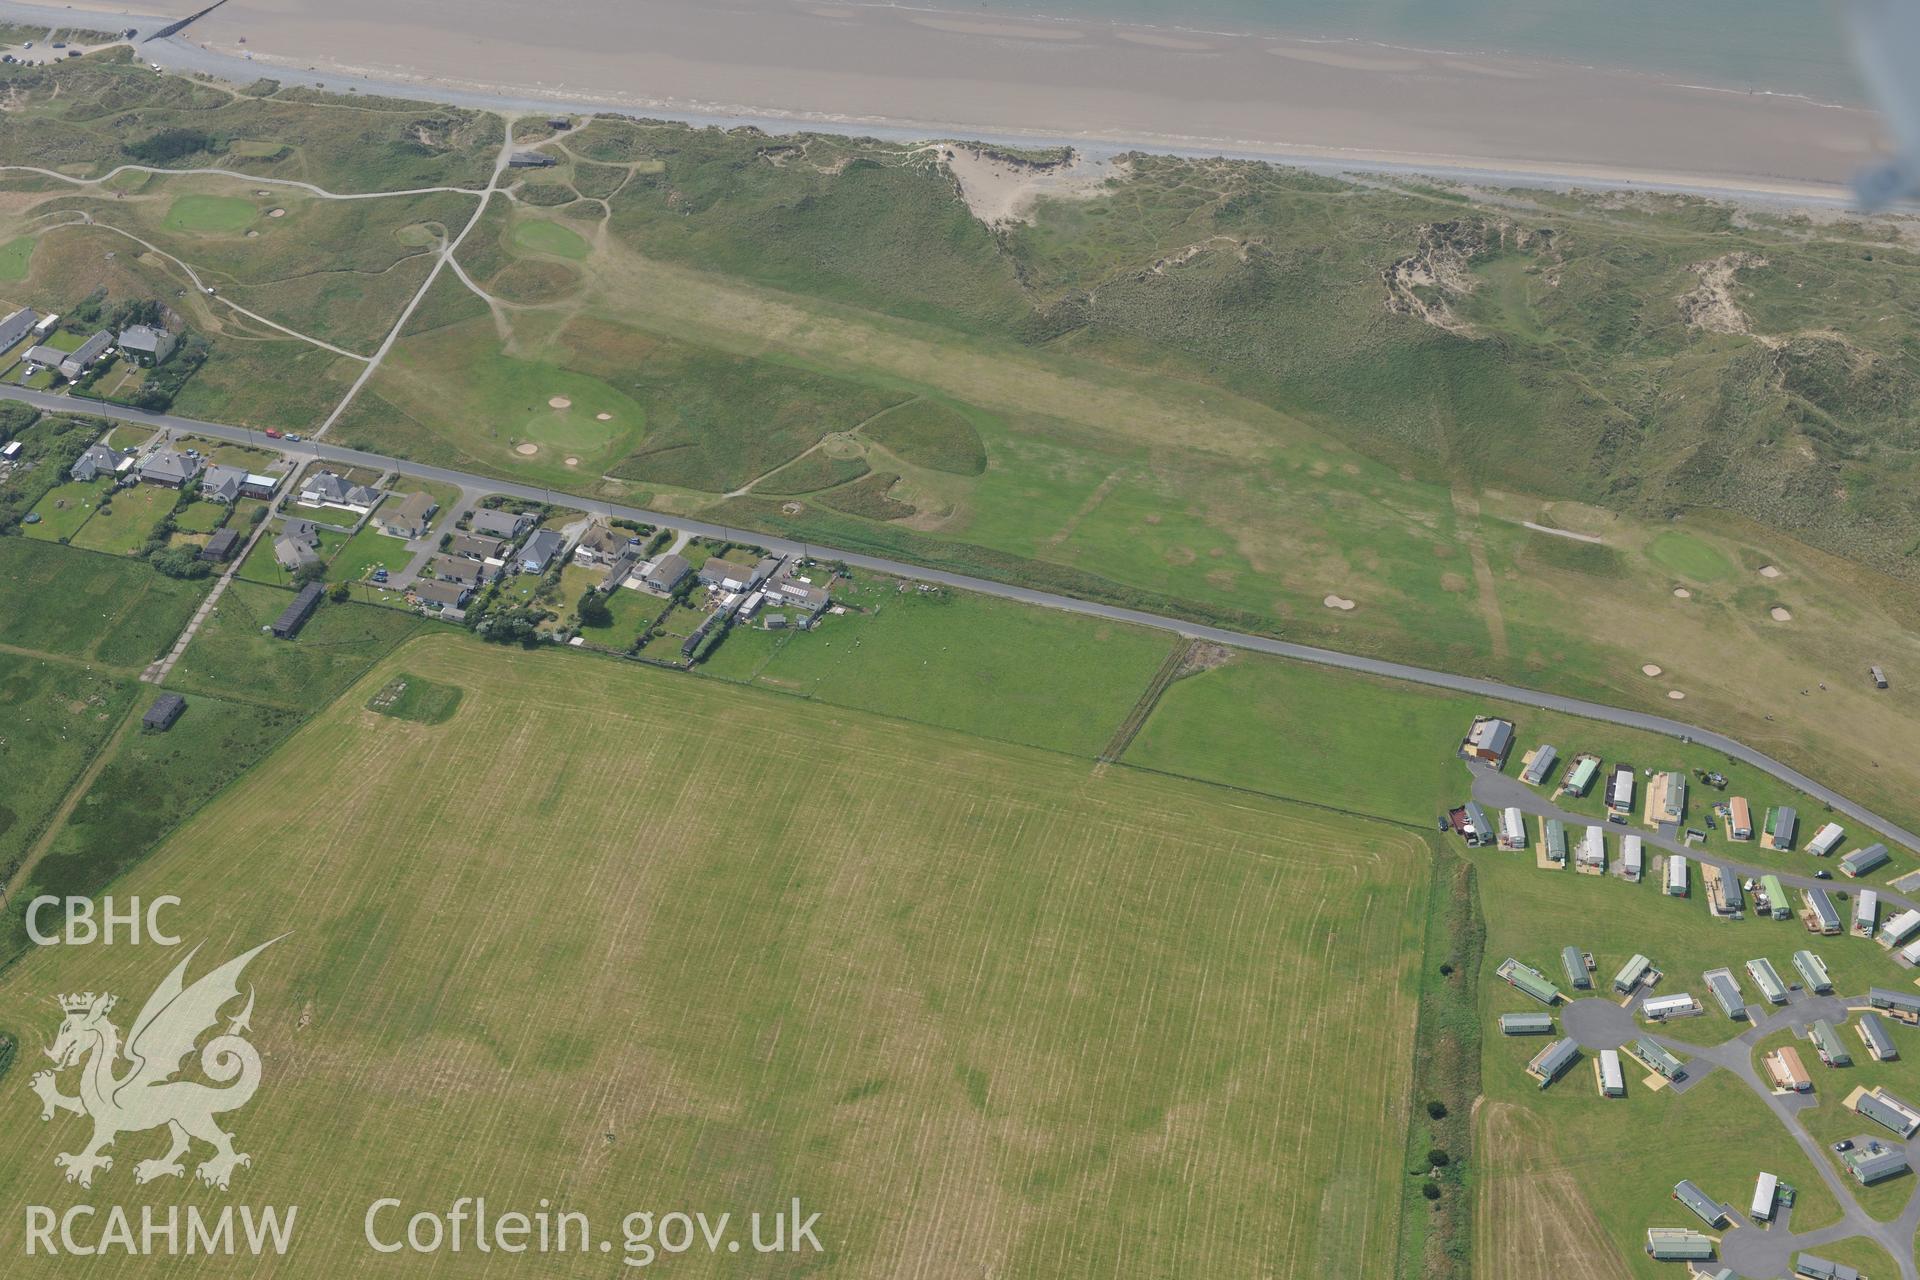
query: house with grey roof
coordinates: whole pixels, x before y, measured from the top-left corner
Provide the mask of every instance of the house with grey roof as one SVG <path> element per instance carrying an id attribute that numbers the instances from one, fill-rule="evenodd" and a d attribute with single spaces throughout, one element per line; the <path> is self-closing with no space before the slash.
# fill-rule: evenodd
<path id="1" fill-rule="evenodd" d="M 640 540 L 633 532 L 595 522 L 574 546 L 572 556 L 575 563 L 590 567 L 610 566 L 635 552 Z"/>
<path id="2" fill-rule="evenodd" d="M 478 507 L 469 514 L 468 527 L 474 534 L 511 540 L 516 539 L 535 523 L 532 514 Z"/>
<path id="3" fill-rule="evenodd" d="M 431 516 L 437 509 L 437 504 L 428 492 L 420 491 L 401 496 L 391 496 L 380 508 L 376 518 L 382 534 L 410 540 L 426 536 L 430 529 Z"/>
<path id="4" fill-rule="evenodd" d="M 421 580 L 414 585 L 412 592 L 417 601 L 431 612 L 458 613 L 472 597 L 472 588 L 456 583 L 432 580 Z"/>
<path id="5" fill-rule="evenodd" d="M 649 589 L 664 594 L 671 593 L 691 572 L 690 564 L 683 555 L 668 553 L 660 556 L 650 563 L 640 567 L 638 575 Z"/>
<path id="6" fill-rule="evenodd" d="M 530 573 L 544 573 L 554 558 L 565 550 L 565 540 L 558 532 L 548 529 L 538 529 L 530 536 L 519 550 L 518 561 L 520 571 Z"/>
<path id="7" fill-rule="evenodd" d="M 145 367 L 152 367 L 165 361 L 175 348 L 176 338 L 163 328 L 156 328 L 144 325 L 135 325 L 123 330 L 119 336 L 119 348 L 135 363 Z"/>
<path id="8" fill-rule="evenodd" d="M 296 500 L 300 505 L 310 507 L 329 507 L 346 510 L 362 515 L 371 511 L 381 497 L 380 491 L 370 486 L 355 484 L 332 471 L 319 470 L 303 478 Z"/>
<path id="9" fill-rule="evenodd" d="M 744 592 L 756 586 L 765 576 L 756 565 L 750 565 L 717 557 L 711 557 L 698 570 L 698 579 L 703 585 L 731 592 Z"/>
<path id="10" fill-rule="evenodd" d="M 1461 742 L 1459 753 L 1463 758 L 1490 763 L 1502 768 L 1513 743 L 1514 729 L 1512 722 L 1500 718 L 1483 716 L 1475 718 L 1466 737 Z"/>
<path id="11" fill-rule="evenodd" d="M 221 503 L 231 503 L 242 497 L 247 474 L 244 469 L 222 464 L 215 464 L 206 468 L 201 478 L 200 491 L 202 498 Z"/>
<path id="12" fill-rule="evenodd" d="M 89 482 L 101 476 L 112 476 L 118 473 L 126 463 L 129 455 L 102 444 L 96 443 L 89 446 L 76 460 L 69 472 L 70 478 L 76 481 Z"/>
<path id="13" fill-rule="evenodd" d="M 504 538 L 471 535 L 466 533 L 455 533 L 448 539 L 445 549 L 446 554 L 472 560 L 504 560 L 512 551 L 512 544 Z"/>
<path id="14" fill-rule="evenodd" d="M 113 335 L 106 331 L 100 331 L 91 336 L 75 350 L 65 355 L 58 367 L 62 376 L 70 380 L 79 378 L 113 348 Z"/>
<path id="15" fill-rule="evenodd" d="M 33 329 L 39 318 L 36 312 L 27 308 L 20 308 L 0 321 L 0 351 L 10 349 L 28 335 Z"/>
<path id="16" fill-rule="evenodd" d="M 274 540 L 273 550 L 276 561 L 289 572 L 296 572 L 304 568 L 320 564 L 321 560 L 313 545 L 304 540 L 282 534 Z"/>
<path id="17" fill-rule="evenodd" d="M 139 477 L 141 481 L 178 489 L 189 482 L 199 473 L 201 464 L 198 457 L 163 447 L 148 455 L 139 465 Z"/>

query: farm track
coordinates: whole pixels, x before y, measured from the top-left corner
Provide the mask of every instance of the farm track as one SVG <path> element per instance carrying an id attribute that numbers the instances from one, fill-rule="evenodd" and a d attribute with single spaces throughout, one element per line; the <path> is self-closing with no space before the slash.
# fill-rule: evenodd
<path id="1" fill-rule="evenodd" d="M 1189 639 L 1175 645 L 1155 673 L 1149 684 L 1100 754 L 1098 764 L 1103 765 L 1119 761 L 1137 734 L 1144 725 L 1166 690 L 1179 675 L 1198 643 Z"/>

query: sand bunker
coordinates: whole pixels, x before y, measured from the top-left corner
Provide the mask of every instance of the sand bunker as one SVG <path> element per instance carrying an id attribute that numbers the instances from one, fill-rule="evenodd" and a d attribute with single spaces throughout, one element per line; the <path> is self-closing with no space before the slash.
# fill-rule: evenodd
<path id="1" fill-rule="evenodd" d="M 515 447 L 515 452 L 523 456 L 532 456 L 538 453 L 538 446 L 530 442 L 521 444 Z"/>
<path id="2" fill-rule="evenodd" d="M 1691 599 L 1692 593 L 1687 588 L 1675 588 L 1673 594 L 1676 598 L 1683 599 Z"/>
<path id="3" fill-rule="evenodd" d="M 1651 677 L 1656 677 L 1662 674 L 1662 668 L 1654 664 L 1646 664 L 1641 668 L 1644 675 Z"/>
<path id="4" fill-rule="evenodd" d="M 549 398 L 548 403 L 549 407 L 558 410 L 563 410 L 571 407 L 572 401 L 568 397 L 561 395 L 556 395 Z"/>
<path id="5" fill-rule="evenodd" d="M 613 416 L 609 413 L 604 412 L 596 414 L 596 420 L 603 422 L 610 421 Z"/>
<path id="6" fill-rule="evenodd" d="M 1686 697 L 1685 693 L 1679 690 L 1669 690 L 1667 695 L 1669 699 L 1677 701 L 1682 700 Z"/>
<path id="7" fill-rule="evenodd" d="M 1770 564 L 1761 567 L 1757 572 L 1763 577 L 1771 579 L 1777 578 L 1781 576 L 1781 571 L 1776 567 Z"/>
<path id="8" fill-rule="evenodd" d="M 1325 596 L 1323 602 L 1326 607 L 1345 611 L 1349 611 L 1355 608 L 1355 601 L 1333 594 Z"/>
<path id="9" fill-rule="evenodd" d="M 1770 609 L 1770 615 L 1773 620 L 1777 622 L 1788 622 L 1792 620 L 1792 615 L 1788 609 L 1780 606 L 1775 606 Z"/>
<path id="10" fill-rule="evenodd" d="M 564 459 L 565 465 L 569 467 L 576 467 L 579 462 L 579 458 L 570 456 Z"/>
<path id="11" fill-rule="evenodd" d="M 268 211 L 269 218 L 280 218 L 284 217 L 286 212 L 284 208 L 275 208 Z"/>

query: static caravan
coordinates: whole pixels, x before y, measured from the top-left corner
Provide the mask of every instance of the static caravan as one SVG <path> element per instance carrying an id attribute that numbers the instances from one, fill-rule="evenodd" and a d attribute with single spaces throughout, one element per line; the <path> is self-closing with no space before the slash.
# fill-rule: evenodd
<path id="1" fill-rule="evenodd" d="M 1554 1027 L 1552 1015 L 1545 1013 L 1516 1013 L 1501 1014 L 1499 1023 L 1502 1034 L 1511 1036 L 1552 1034 Z"/>
<path id="2" fill-rule="evenodd" d="M 1529 1062 L 1527 1071 L 1537 1081 L 1539 1088 L 1545 1089 L 1567 1070 L 1578 1057 L 1578 1045 L 1572 1038 L 1563 1038 L 1547 1046 Z"/>
<path id="3" fill-rule="evenodd" d="M 1562 952 L 1563 969 L 1571 986 L 1576 989 L 1586 990 L 1591 988 L 1591 979 L 1586 963 L 1585 953 L 1575 946 L 1566 946 Z"/>
<path id="4" fill-rule="evenodd" d="M 1641 837 L 1635 833 L 1622 836 L 1621 847 L 1621 857 L 1622 873 L 1627 880 L 1638 882 L 1643 876 L 1643 847 Z"/>
<path id="5" fill-rule="evenodd" d="M 1816 994 L 1827 994 L 1831 992 L 1833 985 L 1823 960 L 1813 952 L 1802 949 L 1793 954 L 1792 963 L 1801 976 L 1807 988 Z"/>
<path id="6" fill-rule="evenodd" d="M 1530 785 L 1539 785 L 1545 781 L 1550 774 L 1557 759 L 1556 749 L 1551 744 L 1541 744 L 1530 756 L 1521 775 L 1521 780 Z"/>
<path id="7" fill-rule="evenodd" d="M 1768 874 L 1761 878 L 1762 891 L 1767 899 L 1767 913 L 1772 919 L 1783 920 L 1790 918 L 1792 914 L 1792 907 L 1783 884 L 1776 875 Z"/>
<path id="8" fill-rule="evenodd" d="M 1677 993 L 1650 998 L 1642 1004 L 1642 1013 L 1649 1021 L 1658 1022 L 1675 1018 L 1697 1016 L 1703 1012 L 1702 1006 L 1690 993 Z"/>
<path id="9" fill-rule="evenodd" d="M 1858 936 L 1870 938 L 1874 935 L 1878 921 L 1878 901 L 1877 892 L 1873 890 L 1861 890 L 1855 895 L 1852 918 L 1852 932 Z"/>
<path id="10" fill-rule="evenodd" d="M 1791 850 L 1797 837 L 1798 823 L 1797 812 L 1792 806 L 1782 806 L 1769 810 L 1764 824 L 1762 845 L 1777 851 Z"/>
<path id="11" fill-rule="evenodd" d="M 1600 1051 L 1598 1059 L 1599 1088 L 1602 1095 L 1608 1097 L 1621 1097 L 1625 1095 L 1624 1079 L 1619 1054 L 1616 1049 L 1605 1049 Z"/>
<path id="12" fill-rule="evenodd" d="M 1753 835 L 1750 804 L 1745 798 L 1736 796 L 1730 799 L 1727 825 L 1727 834 L 1730 839 L 1741 841 L 1750 840 Z"/>
<path id="13" fill-rule="evenodd" d="M 1756 1223 L 1766 1223 L 1772 1221 L 1778 1189 L 1778 1180 L 1776 1175 L 1768 1172 L 1760 1172 L 1758 1176 L 1749 1214 Z"/>
<path id="14" fill-rule="evenodd" d="M 1844 828 L 1838 823 L 1829 822 L 1821 827 L 1807 845 L 1807 852 L 1814 856 L 1828 856 L 1838 847 L 1844 836 Z"/>
<path id="15" fill-rule="evenodd" d="M 1905 943 L 1917 932 L 1920 932 L 1920 910 L 1907 909 L 1889 919 L 1878 932 L 1878 940 L 1882 946 L 1890 949 Z"/>
<path id="16" fill-rule="evenodd" d="M 1543 828 L 1543 842 L 1546 856 L 1549 860 L 1562 864 L 1566 862 L 1568 849 L 1565 825 L 1560 819 L 1546 819 Z"/>
<path id="17" fill-rule="evenodd" d="M 1840 915 L 1827 892 L 1821 888 L 1816 887 L 1805 891 L 1803 895 L 1808 915 L 1807 925 L 1809 930 L 1826 935 L 1840 934 L 1842 928 Z"/>
<path id="18" fill-rule="evenodd" d="M 1856 1030 L 1858 1035 L 1875 1061 L 1888 1061 L 1897 1059 L 1899 1055 L 1883 1021 L 1878 1014 L 1864 1010 L 1857 1019 Z"/>
<path id="19" fill-rule="evenodd" d="M 1713 997 L 1730 1019 L 1739 1020 L 1747 1018 L 1743 994 L 1730 970 L 1725 967 L 1706 972 L 1704 978 Z"/>
<path id="20" fill-rule="evenodd" d="M 1527 847 L 1527 836 L 1524 815 L 1518 807 L 1507 807 L 1502 811 L 1500 843 L 1501 847 L 1510 850 L 1519 850 Z"/>
<path id="21" fill-rule="evenodd" d="M 1784 1004 L 1788 996 L 1788 988 L 1768 959 L 1763 957 L 1751 960 L 1745 965 L 1749 974 L 1760 988 L 1766 999 L 1772 1004 Z"/>
<path id="22" fill-rule="evenodd" d="M 1585 796 L 1592 786 L 1598 774 L 1601 762 L 1596 756 L 1584 754 L 1579 756 L 1570 764 L 1560 790 L 1562 794 Z"/>
<path id="23" fill-rule="evenodd" d="M 1648 975 L 1652 968 L 1650 959 L 1642 954 L 1634 954 L 1618 972 L 1613 980 L 1613 987 L 1616 992 L 1627 994 L 1636 990 Z"/>
<path id="24" fill-rule="evenodd" d="M 1606 860 L 1604 832 L 1602 828 L 1595 826 L 1586 828 L 1577 856 L 1577 867 L 1601 872 L 1605 868 Z"/>
<path id="25" fill-rule="evenodd" d="M 1666 893 L 1671 896 L 1684 897 L 1688 895 L 1688 869 L 1687 860 L 1683 855 L 1671 854 L 1667 856 L 1666 869 Z"/>
<path id="26" fill-rule="evenodd" d="M 1840 868 L 1844 874 L 1855 878 L 1873 871 L 1886 864 L 1891 859 L 1886 845 L 1882 843 L 1876 843 L 1848 853 L 1842 858 Z"/>
<path id="27" fill-rule="evenodd" d="M 1636 778 L 1632 765 L 1622 763 L 1616 766 L 1607 787 L 1606 802 L 1610 811 L 1622 814 L 1629 814 L 1634 806 Z"/>

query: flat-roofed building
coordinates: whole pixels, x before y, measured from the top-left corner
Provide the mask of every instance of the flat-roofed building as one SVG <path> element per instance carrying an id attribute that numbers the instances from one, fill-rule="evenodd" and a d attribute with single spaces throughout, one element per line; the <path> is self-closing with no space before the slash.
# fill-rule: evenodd
<path id="1" fill-rule="evenodd" d="M 1687 858 L 1678 854 L 1669 854 L 1666 859 L 1665 890 L 1669 896 L 1684 897 L 1688 895 L 1688 877 Z"/>
<path id="2" fill-rule="evenodd" d="M 1643 876 L 1643 849 L 1642 838 L 1636 834 L 1625 834 L 1621 840 L 1621 874 L 1630 881 L 1638 882 Z"/>
<path id="3" fill-rule="evenodd" d="M 1908 909 L 1902 911 L 1891 918 L 1878 930 L 1877 939 L 1882 946 L 1890 949 L 1903 944 L 1912 938 L 1916 932 L 1920 932 L 1920 910 Z"/>
<path id="4" fill-rule="evenodd" d="M 1578 1045 L 1572 1038 L 1562 1038 L 1543 1048 L 1530 1062 L 1527 1069 L 1529 1075 L 1536 1080 L 1540 1089 L 1546 1089 L 1578 1059 Z"/>
<path id="5" fill-rule="evenodd" d="M 1602 1095 L 1608 1097 L 1621 1097 L 1625 1095 L 1624 1077 L 1618 1051 L 1614 1049 L 1604 1049 L 1599 1052 L 1597 1064 L 1599 1090 Z"/>
<path id="6" fill-rule="evenodd" d="M 1826 994 L 1832 991 L 1833 985 L 1823 960 L 1813 952 L 1804 949 L 1795 952 L 1792 957 L 1792 963 L 1802 978 L 1807 989 L 1817 994 Z"/>
<path id="7" fill-rule="evenodd" d="M 1507 957 L 1496 970 L 1496 974 L 1511 985 L 1543 1003 L 1551 1006 L 1561 999 L 1561 993 L 1538 971 L 1512 957 Z"/>
<path id="8" fill-rule="evenodd" d="M 1710 1227 L 1718 1228 L 1729 1222 L 1729 1216 L 1721 1205 L 1709 1197 L 1690 1180 L 1684 1179 L 1674 1186 L 1673 1197 L 1695 1214 Z"/>
<path id="9" fill-rule="evenodd" d="M 1554 1027 L 1554 1021 L 1551 1015 L 1546 1013 L 1513 1012 L 1500 1015 L 1499 1024 L 1503 1034 L 1511 1036 L 1552 1034 Z"/>
<path id="10" fill-rule="evenodd" d="M 1789 919 L 1792 914 L 1792 907 L 1783 884 L 1775 874 L 1765 874 L 1761 880 L 1762 891 L 1767 900 L 1767 915 L 1777 920 Z"/>
<path id="11" fill-rule="evenodd" d="M 1853 903 L 1851 932 L 1857 936 L 1870 938 L 1874 935 L 1878 922 L 1878 896 L 1875 890 L 1860 890 L 1855 894 Z"/>
<path id="12" fill-rule="evenodd" d="M 1690 993 L 1676 993 L 1647 999 L 1641 1006 L 1642 1013 L 1650 1021 L 1659 1022 L 1676 1018 L 1698 1016 L 1704 1011 L 1701 1005 Z"/>
<path id="13" fill-rule="evenodd" d="M 1891 859 L 1886 844 L 1877 842 L 1851 852 L 1842 858 L 1840 868 L 1843 873 L 1854 878 L 1867 874 L 1886 864 Z"/>
<path id="14" fill-rule="evenodd" d="M 1585 953 L 1575 946 L 1566 946 L 1562 952 L 1563 970 L 1571 986 L 1576 989 L 1586 990 L 1591 988 L 1591 978 L 1586 964 Z"/>
<path id="15" fill-rule="evenodd" d="M 1741 1020 L 1747 1017 L 1743 995 L 1730 969 L 1722 967 L 1705 973 L 1704 978 L 1712 996 L 1730 1019 Z"/>
<path id="16" fill-rule="evenodd" d="M 1643 954 L 1636 953 L 1620 969 L 1613 980 L 1614 991 L 1624 994 L 1633 992 L 1648 975 L 1652 967 L 1650 959 Z"/>
<path id="17" fill-rule="evenodd" d="M 1809 1037 L 1822 1061 L 1829 1067 L 1845 1067 L 1853 1065 L 1851 1057 L 1834 1025 L 1828 1019 L 1816 1019 L 1809 1029 Z"/>
<path id="18" fill-rule="evenodd" d="M 1898 1051 L 1883 1021 L 1877 1013 L 1864 1011 L 1859 1014 L 1856 1024 L 1856 1031 L 1871 1056 L 1877 1061 L 1889 1061 L 1898 1059 Z"/>
<path id="19" fill-rule="evenodd" d="M 1904 1139 L 1911 1138 L 1920 1127 L 1920 1111 L 1883 1088 L 1877 1086 L 1872 1089 L 1858 1088 L 1846 1099 L 1846 1105 L 1857 1113 L 1879 1123 Z"/>
<path id="20" fill-rule="evenodd" d="M 1727 834 L 1730 839 L 1738 841 L 1750 840 L 1753 835 L 1750 804 L 1745 797 L 1735 796 L 1730 799 L 1728 807 Z"/>
<path id="21" fill-rule="evenodd" d="M 1827 935 L 1839 934 L 1842 930 L 1841 916 L 1824 888 L 1814 887 L 1805 891 L 1803 897 L 1807 911 L 1807 927 L 1811 931 Z"/>
<path id="22" fill-rule="evenodd" d="M 1713 1259 L 1714 1245 L 1711 1238 L 1696 1231 L 1678 1228 L 1656 1228 L 1648 1228 L 1646 1235 L 1646 1253 L 1656 1261 L 1701 1261 Z"/>
<path id="23" fill-rule="evenodd" d="M 1643 1036 L 1635 1041 L 1628 1051 L 1649 1070 L 1670 1080 L 1680 1080 L 1684 1075 L 1684 1064 L 1672 1053 L 1648 1037 Z"/>
<path id="24" fill-rule="evenodd" d="M 1541 744 L 1528 756 L 1526 764 L 1520 776 L 1522 781 L 1530 785 L 1541 785 L 1550 775 L 1557 758 L 1556 748 L 1549 744 Z"/>
<path id="25" fill-rule="evenodd" d="M 1763 1171 L 1757 1175 L 1755 1188 L 1748 1215 L 1757 1223 L 1766 1223 L 1772 1220 L 1778 1192 L 1778 1180 L 1777 1175 Z"/>
<path id="26" fill-rule="evenodd" d="M 1837 823 L 1829 822 L 1822 826 L 1808 842 L 1807 851 L 1811 855 L 1824 857 L 1833 853 L 1844 837 L 1844 827 Z"/>
<path id="27" fill-rule="evenodd" d="M 1811 1077 L 1807 1074 L 1795 1047 L 1783 1046 L 1763 1056 L 1763 1065 L 1777 1090 L 1804 1093 L 1812 1090 Z"/>
<path id="28" fill-rule="evenodd" d="M 1770 1003 L 1781 1004 L 1786 1002 L 1789 990 L 1767 958 L 1754 958 L 1746 963 L 1746 967 L 1749 974 L 1759 987 L 1763 995 Z"/>

